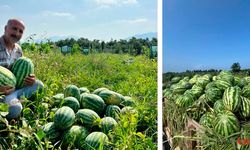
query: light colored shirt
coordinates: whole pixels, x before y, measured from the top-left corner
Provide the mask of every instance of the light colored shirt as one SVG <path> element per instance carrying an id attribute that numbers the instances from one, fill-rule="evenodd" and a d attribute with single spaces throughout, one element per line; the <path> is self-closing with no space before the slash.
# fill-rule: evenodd
<path id="1" fill-rule="evenodd" d="M 4 36 L 0 37 L 0 66 L 6 67 L 6 68 L 10 69 L 10 68 L 15 61 L 20 57 L 24 54 L 23 53 L 21 48 L 16 42 L 15 45 L 14 49 L 11 52 L 10 54 L 6 48 L 5 43 L 3 37 Z"/>

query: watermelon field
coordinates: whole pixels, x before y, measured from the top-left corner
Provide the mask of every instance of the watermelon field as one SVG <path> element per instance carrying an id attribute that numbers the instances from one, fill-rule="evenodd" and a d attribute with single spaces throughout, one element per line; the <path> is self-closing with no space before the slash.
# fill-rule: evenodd
<path id="1" fill-rule="evenodd" d="M 91 53 L 85 56 L 80 52 L 63 55 L 58 48 L 53 47 L 50 51 L 43 52 L 31 50 L 23 48 L 24 55 L 32 60 L 36 77 L 44 83 L 44 89 L 40 92 L 35 94 L 30 98 L 22 99 L 23 110 L 19 119 L 7 120 L 5 117 L 8 110 L 8 105 L 0 102 L 0 149 L 27 150 L 44 150 L 51 149 L 55 150 L 70 149 L 84 149 L 88 150 L 97 149 L 116 149 L 123 150 L 148 149 L 152 150 L 157 149 L 157 61 L 154 59 L 150 59 L 144 55 L 133 56 L 128 54 L 96 53 Z"/>
<path id="2" fill-rule="evenodd" d="M 173 76 L 165 80 L 163 90 L 163 109 L 164 119 L 163 124 L 165 132 L 168 136 L 168 141 L 163 141 L 169 143 L 173 149 L 178 147 L 182 149 L 231 150 L 246 150 L 250 149 L 250 77 L 246 74 L 235 73 L 223 70 L 219 72 L 186 74 L 185 75 L 181 74 Z"/>

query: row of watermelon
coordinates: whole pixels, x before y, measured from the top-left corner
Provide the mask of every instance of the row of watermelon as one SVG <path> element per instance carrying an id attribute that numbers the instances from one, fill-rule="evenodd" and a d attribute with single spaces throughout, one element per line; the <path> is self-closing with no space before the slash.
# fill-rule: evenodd
<path id="1" fill-rule="evenodd" d="M 235 133 L 235 134 L 241 131 L 245 134 L 245 129 L 241 128 L 240 122 L 249 120 L 250 116 L 250 77 L 245 77 L 241 78 L 233 75 L 230 71 L 221 71 L 218 76 L 213 76 L 209 74 L 202 75 L 196 75 L 191 78 L 187 77 L 182 78 L 178 77 L 173 77 L 168 87 L 163 91 L 164 95 L 167 99 L 174 102 L 177 106 L 187 110 L 187 111 L 194 110 L 190 116 L 199 121 L 201 125 L 212 129 L 222 136 L 229 136 Z M 202 112 L 197 112 L 197 110 L 202 110 Z M 248 130 L 247 133 L 250 134 Z M 198 116 L 195 114 L 199 114 Z"/>

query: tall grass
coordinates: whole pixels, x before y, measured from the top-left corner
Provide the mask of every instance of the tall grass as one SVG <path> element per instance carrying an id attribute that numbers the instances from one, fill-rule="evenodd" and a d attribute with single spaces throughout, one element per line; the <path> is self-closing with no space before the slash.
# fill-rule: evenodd
<path id="1" fill-rule="evenodd" d="M 39 127 L 52 120 L 54 113 L 51 109 L 50 104 L 53 103 L 52 96 L 58 93 L 62 93 L 64 88 L 69 84 L 73 84 L 79 87 L 87 87 L 92 93 L 96 88 L 105 87 L 112 90 L 127 96 L 130 96 L 137 101 L 135 107 L 138 112 L 138 115 L 126 115 L 122 117 L 120 122 L 114 133 L 112 134 L 111 143 L 114 149 L 156 149 L 157 129 L 157 62 L 153 60 L 150 60 L 144 56 L 138 56 L 136 57 L 128 55 L 109 54 L 105 53 L 84 55 L 78 53 L 71 55 L 63 55 L 58 51 L 53 51 L 47 54 L 25 51 L 25 56 L 31 58 L 35 66 L 35 76 L 44 83 L 45 87 L 43 93 L 37 95 L 31 100 L 27 100 L 23 103 L 24 107 L 20 120 L 16 124 L 8 126 L 8 137 L 0 137 L 4 139 L 2 143 L 0 143 L 0 147 L 14 149 L 21 149 L 25 147 L 29 149 L 60 149 L 60 145 L 54 144 L 44 138 L 44 134 Z M 11 138 L 9 134 L 15 134 Z"/>

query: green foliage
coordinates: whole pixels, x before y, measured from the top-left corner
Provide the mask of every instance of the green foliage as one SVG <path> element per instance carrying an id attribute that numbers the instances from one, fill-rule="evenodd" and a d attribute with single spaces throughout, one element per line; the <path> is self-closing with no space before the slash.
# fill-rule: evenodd
<path id="1" fill-rule="evenodd" d="M 238 61 L 237 63 L 233 63 L 231 67 L 232 71 L 232 72 L 236 73 L 240 71 L 241 70 L 240 63 Z"/>
<path id="2" fill-rule="evenodd" d="M 156 120 L 157 116 L 157 62 L 150 60 L 145 56 L 142 55 L 135 57 L 128 55 L 100 53 L 95 54 L 83 55 L 76 51 L 73 55 L 64 55 L 54 49 L 46 53 L 35 50 L 33 51 L 25 49 L 25 56 L 32 59 L 35 66 L 35 71 L 36 77 L 44 83 L 45 87 L 41 93 L 35 95 L 31 98 L 27 99 L 22 103 L 24 108 L 22 114 L 18 120 L 14 123 L 9 122 L 10 125 L 3 131 L 0 128 L 0 148 L 9 149 L 62 149 L 59 142 L 54 143 L 54 144 L 45 137 L 41 127 L 47 123 L 53 121 L 56 109 L 53 105 L 54 103 L 53 96 L 59 93 L 63 93 L 64 88 L 69 84 L 73 84 L 79 87 L 87 87 L 91 93 L 97 88 L 104 87 L 135 99 L 136 106 L 135 107 L 139 112 L 136 116 L 128 114 L 123 116 L 120 121 L 116 131 L 112 135 L 109 135 L 111 139 L 110 141 L 115 149 L 156 149 L 157 129 L 157 124 Z M 134 61 L 127 63 L 131 58 Z"/>

